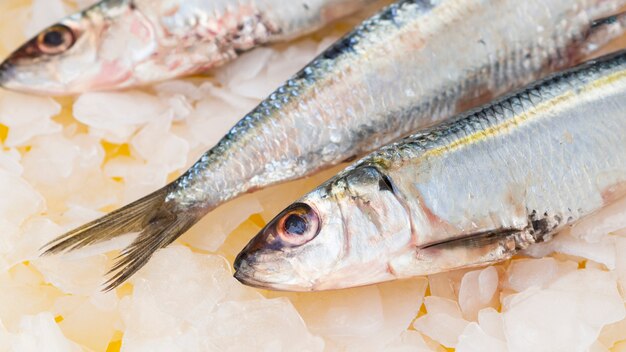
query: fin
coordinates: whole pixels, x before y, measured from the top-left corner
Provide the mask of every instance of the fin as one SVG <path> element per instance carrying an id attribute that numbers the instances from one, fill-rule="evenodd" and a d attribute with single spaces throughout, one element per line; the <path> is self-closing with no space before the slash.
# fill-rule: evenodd
<path id="1" fill-rule="evenodd" d="M 623 34 L 626 29 L 626 12 L 622 12 L 614 15 L 593 21 L 586 36 L 583 41 L 581 49 L 578 54 L 581 59 L 590 55 L 599 56 L 607 53 L 599 52 L 597 49 L 609 43 L 610 41 L 619 37 Z"/>
<path id="2" fill-rule="evenodd" d="M 448 240 L 425 245 L 420 248 L 422 250 L 430 248 L 435 248 L 439 249 L 461 247 L 474 248 L 478 248 L 489 245 L 500 240 L 505 239 L 511 235 L 520 232 L 516 229 L 500 229 L 500 230 L 480 232 Z"/>
<path id="3" fill-rule="evenodd" d="M 105 282 L 103 291 L 109 291 L 117 287 L 144 266 L 157 250 L 170 244 L 174 241 L 201 218 L 196 212 L 174 212 L 166 201 L 169 188 L 165 187 L 149 195 L 93 221 L 60 236 L 44 246 L 44 255 L 54 254 L 78 249 L 93 244 L 111 239 L 132 232 L 139 232 L 137 239 L 122 251 L 112 269 L 106 274 L 112 277 Z"/>
<path id="4" fill-rule="evenodd" d="M 476 233 L 424 245 L 415 249 L 410 255 L 390 264 L 399 277 L 404 277 L 433 274 L 447 271 L 496 263 L 510 258 L 520 250 L 527 248 L 530 244 L 534 243 L 534 239 L 528 230 L 512 229 L 498 229 L 489 231 Z"/>

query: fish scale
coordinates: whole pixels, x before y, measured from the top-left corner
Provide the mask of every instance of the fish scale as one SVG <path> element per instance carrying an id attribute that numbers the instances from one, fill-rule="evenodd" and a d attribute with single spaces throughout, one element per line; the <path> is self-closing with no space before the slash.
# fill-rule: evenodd
<path id="1" fill-rule="evenodd" d="M 621 32 L 623 16 L 599 26 L 594 26 L 594 20 L 613 15 L 626 1 L 580 0 L 529 1 L 493 0 L 478 2 L 471 0 L 403 0 L 395 3 L 364 22 L 296 74 L 236 124 L 223 139 L 177 180 L 152 194 L 113 213 L 64 235 L 50 244 L 49 253 L 76 248 L 132 231 L 141 232 L 134 247 L 125 253 L 125 263 L 110 281 L 111 289 L 145 264 L 154 251 L 175 239 L 205 214 L 221 204 L 242 194 L 278 183 L 303 177 L 366 153 L 418 130 L 440 122 L 560 68 L 572 65 L 595 48 Z M 132 218 L 131 226 L 109 229 L 119 218 Z M 527 52 L 531 52 L 533 65 L 522 64 Z"/>
<path id="2" fill-rule="evenodd" d="M 236 278 L 249 285 L 280 290 L 303 291 L 344 288 L 498 262 L 506 259 L 533 244 L 551 240 L 556 233 L 581 219 L 626 196 L 626 50 L 560 74 L 481 108 L 382 148 L 352 165 L 291 205 L 273 220 L 248 244 L 235 260 Z M 301 226 L 297 236 L 282 225 L 285 216 L 295 222 L 300 215 Z M 334 248 L 348 248 L 339 252 Z"/>

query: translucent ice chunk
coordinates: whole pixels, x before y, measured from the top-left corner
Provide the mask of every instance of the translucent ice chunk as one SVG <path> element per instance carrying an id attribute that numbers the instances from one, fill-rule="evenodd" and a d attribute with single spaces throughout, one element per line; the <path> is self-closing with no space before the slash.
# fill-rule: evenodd
<path id="1" fill-rule="evenodd" d="M 491 305 L 495 305 L 495 293 L 499 284 L 499 278 L 498 273 L 495 267 L 490 266 L 482 270 L 467 272 L 462 279 L 459 294 L 459 304 L 465 318 L 469 320 L 476 320 L 478 312 L 481 309 Z"/>
<path id="2" fill-rule="evenodd" d="M 459 338 L 459 341 L 456 347 L 456 352 L 506 352 L 507 347 L 504 341 L 495 338 L 489 335 L 476 323 L 472 322 L 465 329 Z"/>
<path id="3" fill-rule="evenodd" d="M 34 316 L 25 316 L 21 319 L 18 333 L 13 335 L 12 342 L 12 350 L 22 352 L 38 352 L 42 351 L 51 352 L 78 352 L 82 349 L 64 336 L 56 323 L 51 313 L 42 313 Z"/>
<path id="4" fill-rule="evenodd" d="M 61 111 L 61 106 L 52 99 L 48 98 L 32 96 L 6 91 L 0 91 L 0 124 L 7 126 L 9 130 L 5 145 L 11 147 L 20 146 L 24 145 L 36 136 L 56 133 L 60 131 L 63 127 L 50 119 Z"/>
<path id="5" fill-rule="evenodd" d="M 503 308 L 504 327 L 510 352 L 523 351 L 564 351 L 585 350 L 592 345 L 605 325 L 622 320 L 626 315 L 623 300 L 619 294 L 614 275 L 594 269 L 587 269 L 572 272 L 560 278 L 544 290 L 534 287 L 512 297 Z"/>
<path id="6" fill-rule="evenodd" d="M 139 91 L 129 91 L 127 92 L 96 92 L 83 94 L 77 99 L 74 105 L 74 115 L 77 120 L 91 127 L 90 134 L 114 143 L 124 143 L 137 130 L 138 126 L 166 113 L 169 108 L 167 104 L 156 97 Z"/>
<path id="7" fill-rule="evenodd" d="M 459 337 L 463 332 L 469 323 L 461 317 L 461 312 L 456 302 L 442 298 L 429 296 L 425 298 L 425 303 L 428 314 L 419 318 L 414 322 L 413 327 L 417 330 L 428 336 L 434 340 L 447 347 L 452 348 L 457 345 Z"/>
<path id="8" fill-rule="evenodd" d="M 508 269 L 507 274 L 507 280 L 506 285 L 516 291 L 520 292 L 526 289 L 534 286 L 541 287 L 550 283 L 555 279 L 559 270 L 556 259 L 548 257 L 546 258 L 536 259 L 530 259 L 514 260 Z"/>

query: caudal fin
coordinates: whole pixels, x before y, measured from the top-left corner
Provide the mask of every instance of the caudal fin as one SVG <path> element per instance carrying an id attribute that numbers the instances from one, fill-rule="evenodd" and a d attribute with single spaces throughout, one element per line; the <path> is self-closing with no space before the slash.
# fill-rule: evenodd
<path id="1" fill-rule="evenodd" d="M 75 250 L 93 244 L 111 239 L 132 232 L 139 232 L 138 237 L 126 248 L 119 255 L 113 267 L 107 274 L 112 276 L 105 283 L 104 291 L 110 291 L 121 284 L 145 265 L 156 251 L 172 243 L 198 220 L 198 214 L 192 211 L 188 212 L 174 212 L 165 200 L 168 193 L 168 186 L 149 195 L 89 223 L 75 229 L 55 239 L 43 247 L 45 255 Z"/>

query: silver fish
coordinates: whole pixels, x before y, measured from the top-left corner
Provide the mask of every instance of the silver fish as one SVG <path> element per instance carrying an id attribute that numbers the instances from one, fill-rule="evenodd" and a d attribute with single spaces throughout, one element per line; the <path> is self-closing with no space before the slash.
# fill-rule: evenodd
<path id="1" fill-rule="evenodd" d="M 224 63 L 259 45 L 290 39 L 318 29 L 329 22 L 352 13 L 377 0 L 188 0 L 105 0 L 85 10 L 70 16 L 45 29 L 11 55 L 0 67 L 0 86 L 26 92 L 56 95 L 72 94 L 92 90 L 105 90 L 131 87 L 201 72 Z"/>
<path id="2" fill-rule="evenodd" d="M 621 16 L 594 24 L 593 20 L 609 15 L 624 1 L 586 0 L 521 1 L 513 0 L 494 0 L 477 2 L 473 0 L 410 1 L 402 0 L 392 5 L 365 22 L 308 65 L 235 125 L 222 140 L 176 181 L 153 193 L 104 217 L 68 233 L 49 244 L 47 254 L 78 248 L 129 232 L 140 232 L 135 242 L 123 252 L 107 288 L 115 287 L 143 266 L 155 251 L 171 243 L 206 213 L 236 196 L 273 184 L 299 178 L 373 150 L 419 129 L 448 118 L 480 102 L 524 84 L 558 68 L 572 64 L 615 34 L 622 31 Z"/>
<path id="3" fill-rule="evenodd" d="M 369 155 L 287 208 L 253 239 L 235 261 L 236 277 L 246 284 L 272 289 L 302 291 L 344 288 L 498 262 L 535 243 L 550 240 L 555 233 L 608 204 L 626 195 L 626 51 L 553 77 L 451 122 L 417 134 Z"/>

